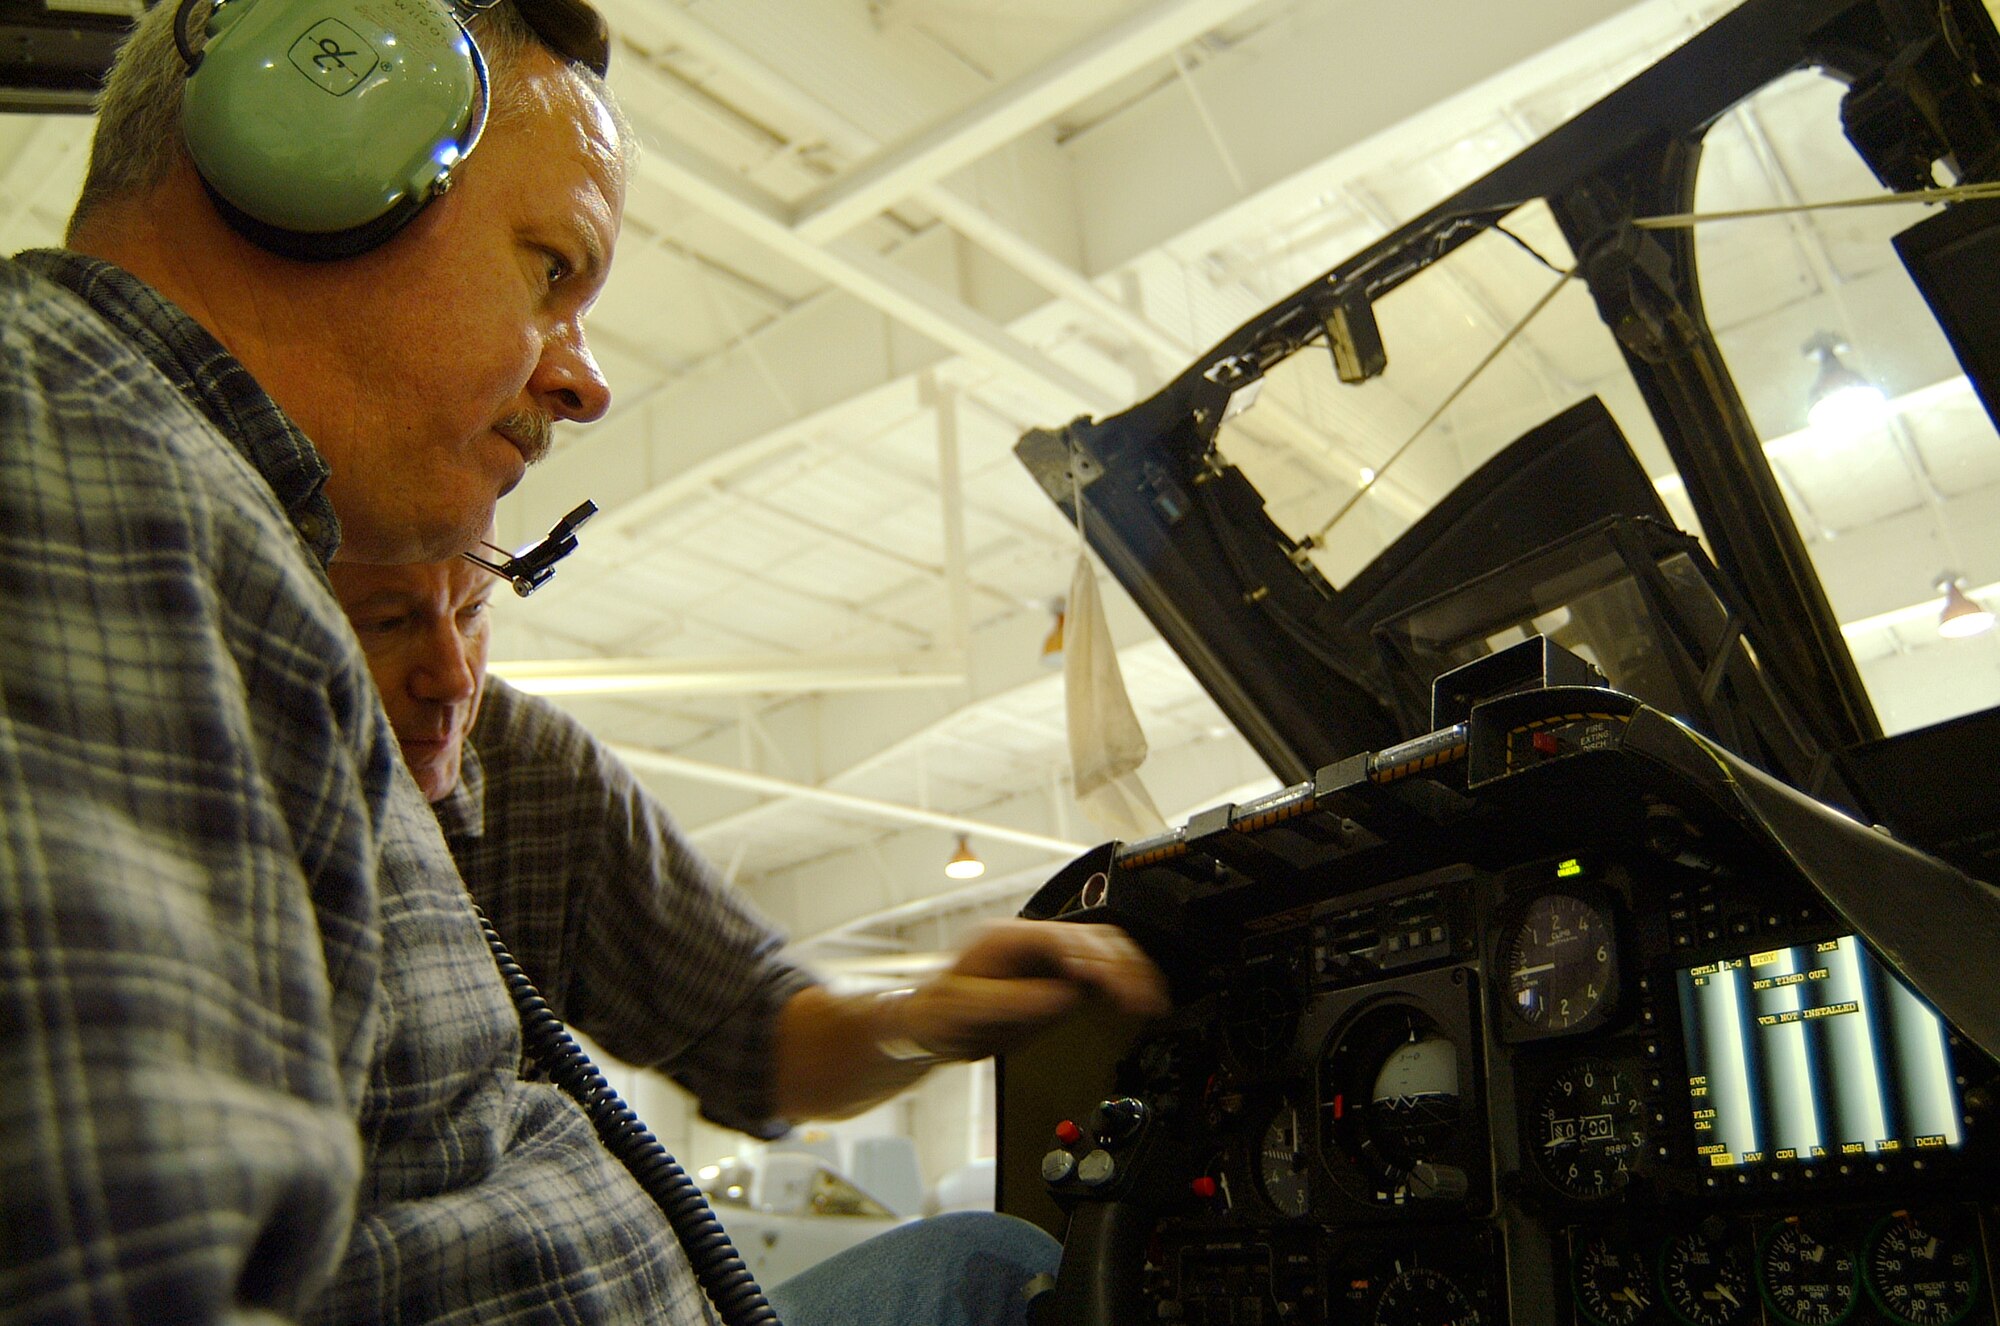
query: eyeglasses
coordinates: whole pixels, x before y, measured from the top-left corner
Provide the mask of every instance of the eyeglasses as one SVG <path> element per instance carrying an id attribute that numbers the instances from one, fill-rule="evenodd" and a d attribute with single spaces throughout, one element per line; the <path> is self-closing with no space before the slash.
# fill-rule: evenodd
<path id="1" fill-rule="evenodd" d="M 516 11 L 544 46 L 561 58 L 584 66 L 601 78 L 607 77 L 610 54 L 610 33 L 604 18 L 587 0 L 516 0 Z M 492 9 L 501 0 L 457 0 L 458 10 L 467 15 Z"/>

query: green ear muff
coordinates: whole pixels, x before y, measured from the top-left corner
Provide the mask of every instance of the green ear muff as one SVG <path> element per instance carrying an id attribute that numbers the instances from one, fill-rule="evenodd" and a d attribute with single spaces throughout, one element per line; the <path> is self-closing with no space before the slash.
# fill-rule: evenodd
<path id="1" fill-rule="evenodd" d="M 184 26 L 195 0 L 182 0 L 175 19 L 177 43 L 190 62 L 182 119 L 184 138 L 211 197 L 231 225 L 260 246 L 296 259 L 351 257 L 386 241 L 449 185 L 454 170 L 476 144 L 486 117 L 489 92 L 484 60 L 455 13 L 439 0 L 228 0 L 213 9 L 200 55 L 190 53 Z"/>

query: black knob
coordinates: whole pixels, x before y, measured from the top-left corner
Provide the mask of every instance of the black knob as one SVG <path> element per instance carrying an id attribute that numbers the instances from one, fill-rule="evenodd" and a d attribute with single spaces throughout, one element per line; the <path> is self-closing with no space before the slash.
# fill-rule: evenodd
<path id="1" fill-rule="evenodd" d="M 1146 1105 L 1132 1096 L 1104 1100 L 1096 1108 L 1093 1115 L 1093 1127 L 1099 1138 L 1108 1145 L 1126 1140 L 1139 1130 L 1146 1117 Z"/>
<path id="2" fill-rule="evenodd" d="M 1405 1184 L 1410 1196 L 1418 1200 L 1455 1202 L 1464 1200 L 1469 1190 L 1469 1177 L 1462 1168 L 1425 1161 L 1418 1161 L 1410 1167 Z"/>

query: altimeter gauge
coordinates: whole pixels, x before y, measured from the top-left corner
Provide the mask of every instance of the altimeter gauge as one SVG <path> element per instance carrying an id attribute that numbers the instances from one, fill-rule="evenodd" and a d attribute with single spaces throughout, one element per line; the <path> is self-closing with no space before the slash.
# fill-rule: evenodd
<path id="1" fill-rule="evenodd" d="M 1554 1186 L 1574 1199 L 1593 1200 L 1616 1194 L 1626 1186 L 1647 1145 L 1646 1106 L 1637 1089 L 1636 1076 L 1603 1060 L 1584 1060 L 1560 1070 L 1541 1093 L 1531 1124 L 1532 1153 L 1537 1167 Z"/>

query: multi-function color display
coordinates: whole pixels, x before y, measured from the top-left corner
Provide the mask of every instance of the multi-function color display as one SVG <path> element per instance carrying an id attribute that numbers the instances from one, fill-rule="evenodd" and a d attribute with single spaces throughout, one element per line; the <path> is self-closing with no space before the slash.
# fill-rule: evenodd
<path id="1" fill-rule="evenodd" d="M 1711 1167 L 1818 1161 L 1960 1145 L 1960 1119 L 1946 1028 L 1935 1011 L 1900 982 L 1853 936 L 1768 950 L 1681 970 L 1677 976 L 1697 1151 Z"/>

